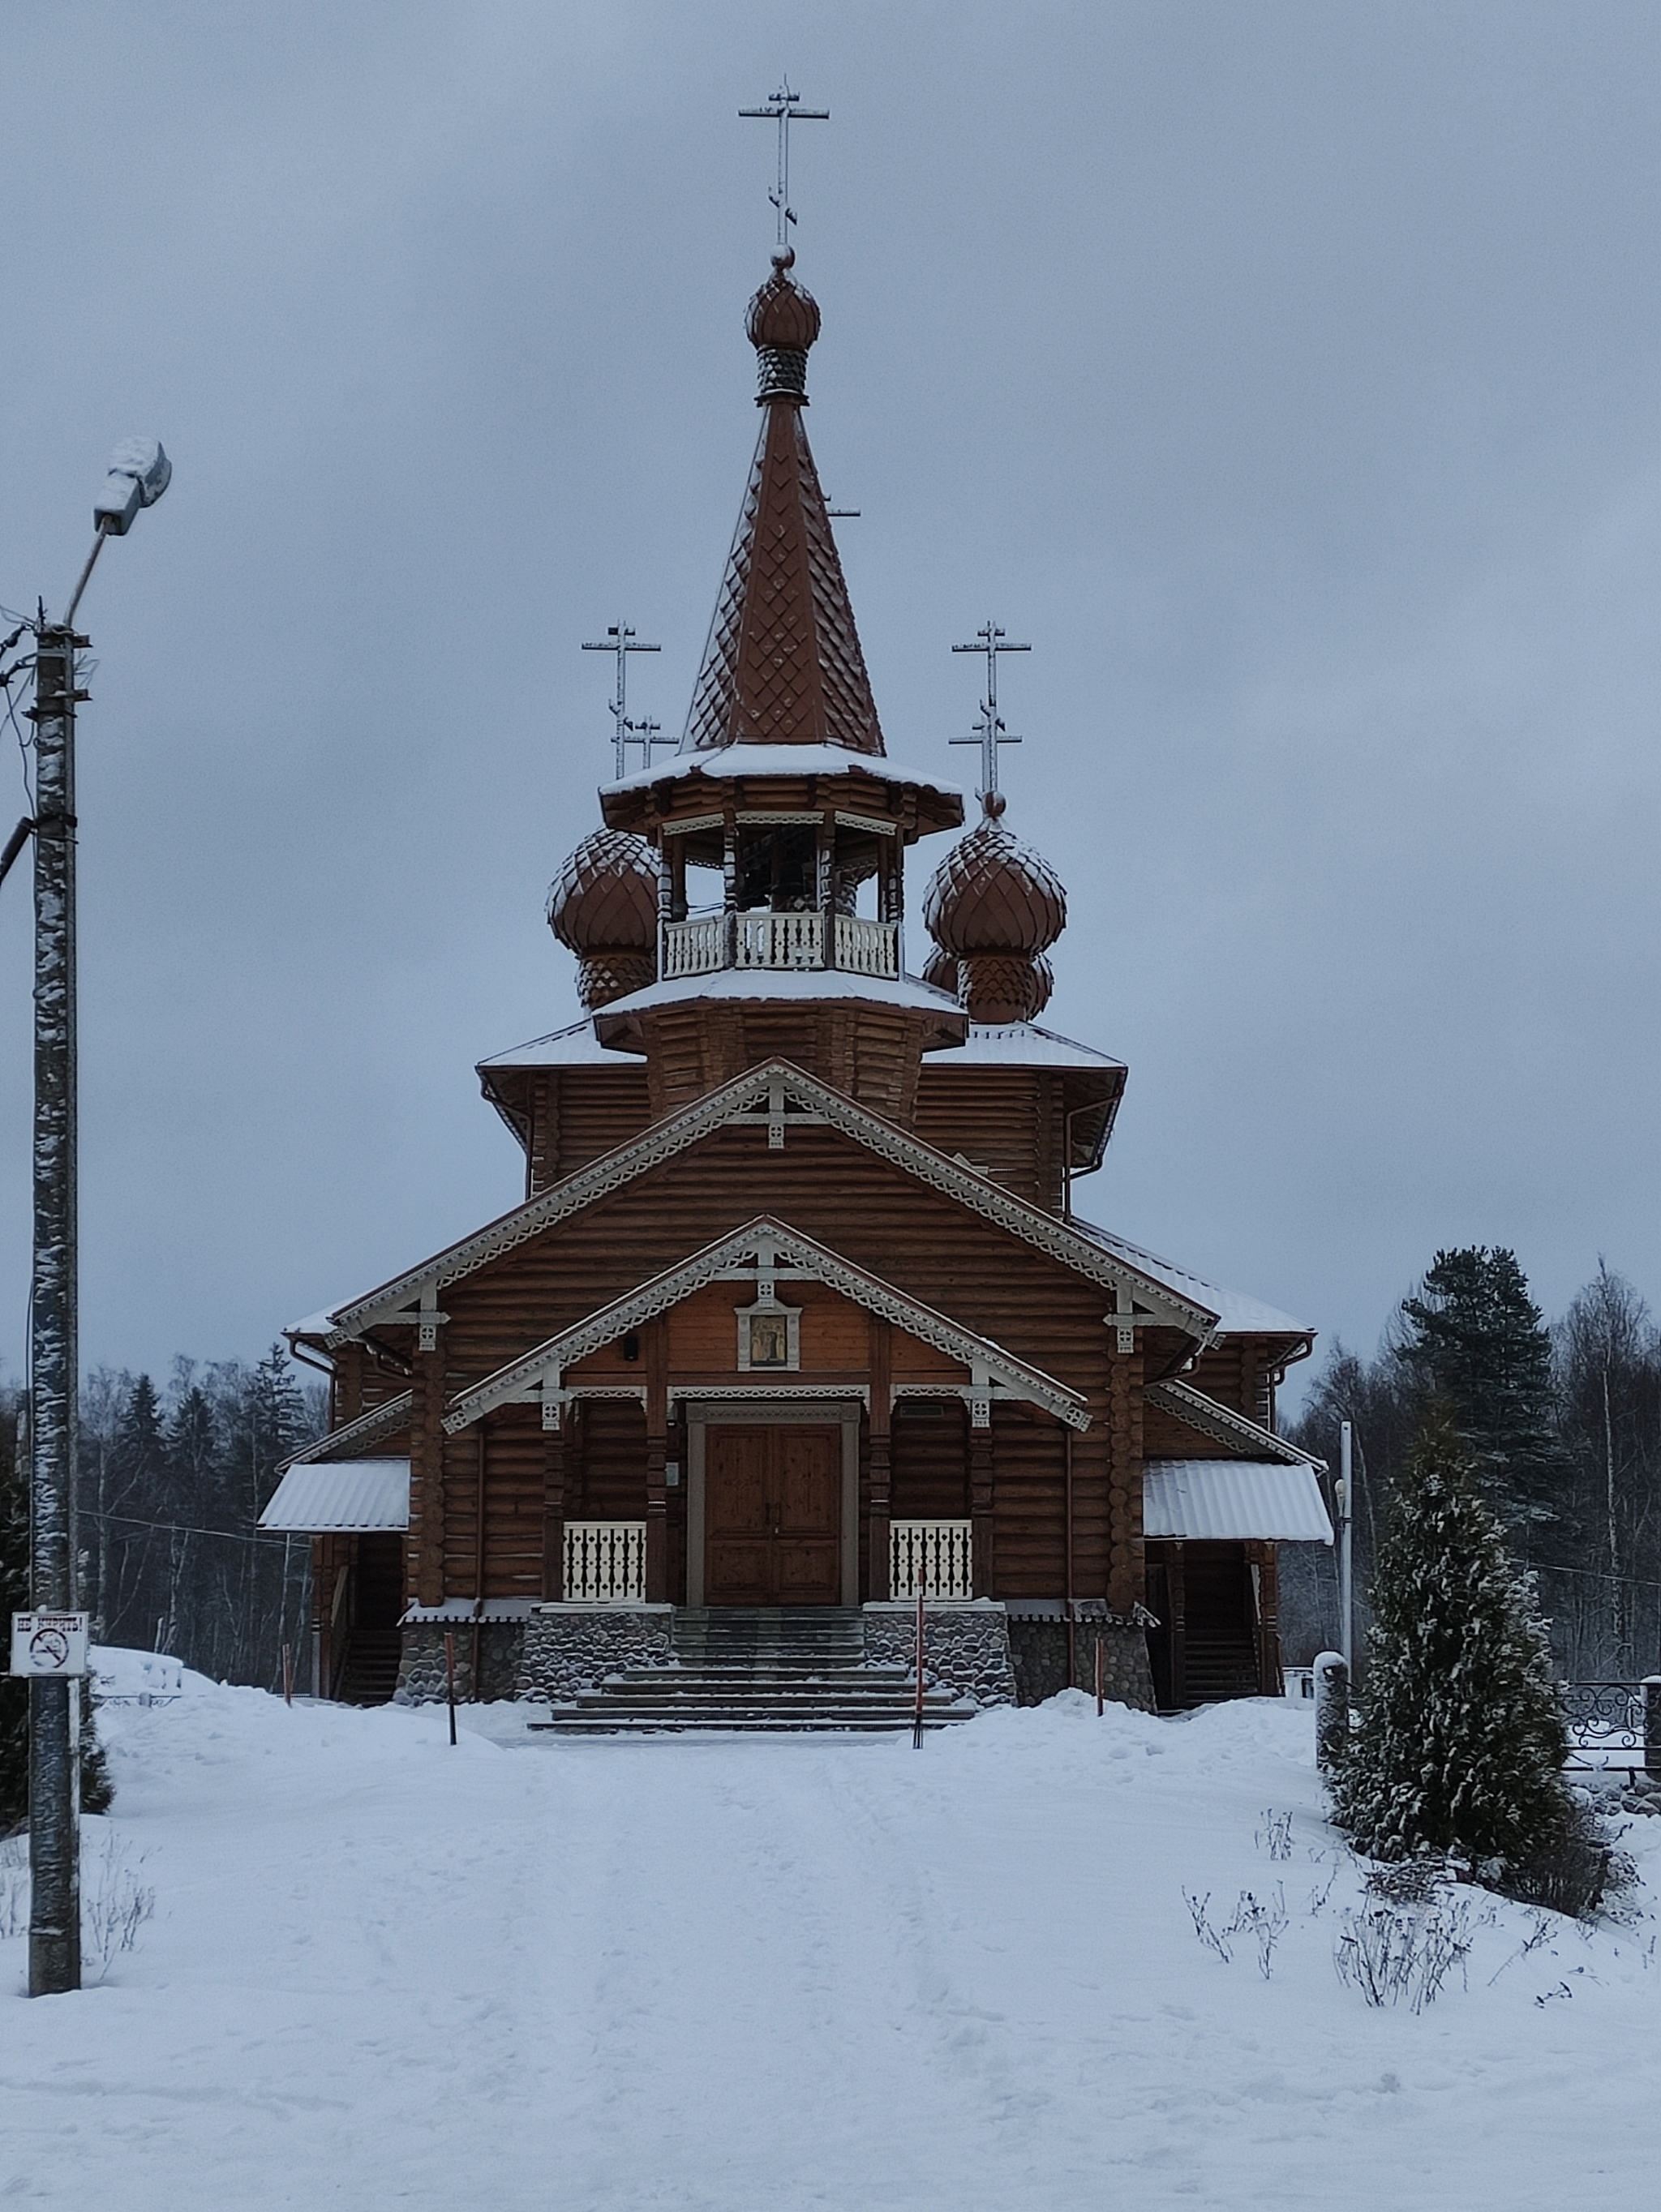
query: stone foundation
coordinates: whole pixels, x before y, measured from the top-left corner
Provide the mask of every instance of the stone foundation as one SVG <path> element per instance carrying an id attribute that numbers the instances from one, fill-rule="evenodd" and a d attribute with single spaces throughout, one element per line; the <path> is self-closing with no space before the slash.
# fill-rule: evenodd
<path id="1" fill-rule="evenodd" d="M 666 1604 L 605 1607 L 551 1603 L 536 1607 L 525 1625 L 516 1681 L 508 1693 L 522 1698 L 562 1703 L 572 1700 L 579 1691 L 595 1687 L 611 1675 L 637 1668 L 666 1667 L 674 1663 L 672 1632 L 675 1608 Z"/>
<path id="2" fill-rule="evenodd" d="M 1058 1600 L 1053 1612 L 1017 1607 L 1007 1624 L 1018 1703 L 1025 1705 L 1039 1704 L 1069 1686 L 1095 1694 L 1095 1646 L 1098 1637 L 1104 1646 L 1104 1689 L 1108 1698 L 1143 1711 L 1157 1710 L 1145 1631 L 1140 1623 L 1110 1613 L 1102 1601 L 1075 1601 L 1073 1628 L 1074 1659 L 1071 1684 L 1068 1679 L 1068 1628 Z"/>
<path id="3" fill-rule="evenodd" d="M 992 1601 L 934 1601 L 925 1606 L 924 1677 L 985 1707 L 1016 1703 L 1018 1681 L 1012 1664 L 1009 1626 L 1003 1606 Z M 862 1608 L 867 1663 L 912 1668 L 916 1649 L 916 1604 L 909 1600 L 866 1604 Z"/>
<path id="4" fill-rule="evenodd" d="M 491 1702 L 516 1697 L 526 1623 L 519 1620 L 481 1622 L 477 1627 L 466 1620 L 448 1623 L 430 1620 L 405 1623 L 399 1674 L 393 1702 L 405 1705 L 446 1701 L 447 1687 L 444 1638 L 447 1629 L 455 1638 L 455 1692 L 458 1702 Z M 476 1632 L 478 1650 L 478 1684 L 475 1687 L 473 1663 Z"/>

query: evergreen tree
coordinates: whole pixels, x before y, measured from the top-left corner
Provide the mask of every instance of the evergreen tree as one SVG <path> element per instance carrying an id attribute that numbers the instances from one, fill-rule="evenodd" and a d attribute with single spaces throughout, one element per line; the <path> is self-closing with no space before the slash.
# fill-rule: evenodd
<path id="1" fill-rule="evenodd" d="M 165 1574 L 157 1549 L 165 1555 L 166 1536 L 158 1536 L 156 1525 L 171 1520 L 167 1452 L 158 1395 L 148 1373 L 134 1378 L 118 1413 L 107 1455 L 107 1474 L 101 1510 L 107 1529 L 104 1587 L 99 1592 L 99 1610 L 106 1641 L 142 1649 L 152 1649 L 165 1608 Z"/>
<path id="2" fill-rule="evenodd" d="M 1534 1610 L 1531 1581 L 1512 1561 L 1497 1514 L 1482 1495 L 1475 1457 L 1445 1403 L 1432 1401 L 1396 1488 L 1371 1594 L 1374 1617 L 1361 1728 L 1335 1780 L 1335 1819 L 1364 1853 L 1389 1861 L 1440 1850 L 1499 1868 L 1519 1868 L 1563 1832 L 1570 1811 L 1561 1774 L 1567 1745 L 1542 1626 Z"/>
<path id="3" fill-rule="evenodd" d="M 1567 1457 L 1559 1437 L 1551 1337 L 1513 1251 L 1475 1246 L 1438 1252 L 1418 1294 L 1402 1302 L 1404 1333 L 1398 1352 L 1425 1388 L 1444 1398 L 1476 1461 L 1480 1478 L 1506 1522 L 1526 1544 L 1536 1528 L 1564 1518 L 1568 1487 Z"/>

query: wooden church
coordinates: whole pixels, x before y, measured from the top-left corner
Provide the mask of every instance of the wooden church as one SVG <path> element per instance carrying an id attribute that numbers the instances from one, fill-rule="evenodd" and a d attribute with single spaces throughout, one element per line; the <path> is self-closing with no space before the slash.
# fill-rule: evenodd
<path id="1" fill-rule="evenodd" d="M 263 1524 L 313 1537 L 318 1691 L 359 1701 L 443 1694 L 447 1647 L 465 1696 L 534 1698 L 574 1724 L 680 1726 L 730 1719 L 710 1681 L 795 1680 L 777 1724 L 888 1717 L 922 1592 L 929 1694 L 957 1711 L 1104 1680 L 1110 1695 L 1161 1708 L 1277 1690 L 1276 1545 L 1331 1540 L 1315 1468 L 1274 1431 L 1275 1384 L 1311 1345 L 1305 1324 L 1140 1249 L 1077 1215 L 1074 1185 L 1100 1165 L 1126 1082 L 1123 1064 L 1042 1025 L 1066 896 L 1051 868 L 1007 827 L 995 777 L 995 687 L 987 702 L 981 817 L 935 865 L 923 898 L 927 960 L 908 970 L 904 890 L 911 848 L 963 830 L 962 793 L 887 751 L 803 416 L 819 311 L 782 252 L 747 313 L 759 369 L 760 437 L 681 745 L 599 791 L 601 825 L 571 853 L 550 894 L 549 924 L 575 958 L 582 1019 L 480 1066 L 483 1091 L 525 1154 L 524 1202 L 461 1241 L 289 1331 L 295 1352 L 332 1372 L 332 1432 L 289 1465 Z"/>

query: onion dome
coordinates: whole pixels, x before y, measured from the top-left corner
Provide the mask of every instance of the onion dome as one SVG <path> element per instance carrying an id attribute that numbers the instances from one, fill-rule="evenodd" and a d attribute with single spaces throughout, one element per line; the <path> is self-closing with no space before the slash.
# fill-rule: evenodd
<path id="1" fill-rule="evenodd" d="M 753 296 L 746 315 L 746 333 L 757 352 L 760 385 L 757 404 L 781 401 L 806 404 L 806 356 L 820 332 L 820 313 L 815 300 L 788 274 L 794 262 L 794 250 L 785 249 L 773 254 L 773 273 Z"/>
<path id="2" fill-rule="evenodd" d="M 554 934 L 579 957 L 579 996 L 588 1011 L 653 982 L 656 978 L 657 874 L 651 848 L 639 836 L 603 829 L 583 840 L 568 858 L 549 893 L 546 918 Z"/>
<path id="3" fill-rule="evenodd" d="M 955 998 L 959 993 L 959 963 L 956 956 L 937 945 L 932 950 L 922 972 L 922 980 L 934 988 L 945 991 Z"/>
<path id="4" fill-rule="evenodd" d="M 934 958 L 955 964 L 957 993 L 976 1024 L 995 1024 L 1030 1020 L 1048 1003 L 1054 976 L 1043 956 L 1066 927 L 1066 895 L 1061 882 L 1045 860 L 1001 825 L 1001 795 L 983 796 L 984 819 L 946 855 L 930 881 L 924 901 L 924 921 L 940 950 Z M 933 981 L 934 959 L 924 974 Z"/>
<path id="5" fill-rule="evenodd" d="M 995 794 L 983 822 L 949 852 L 932 878 L 925 896 L 923 921 L 940 947 L 960 957 L 979 953 L 1042 954 L 1060 937 L 1066 922 L 1066 892 L 1046 860 L 1003 827 L 991 808 L 1002 811 Z"/>

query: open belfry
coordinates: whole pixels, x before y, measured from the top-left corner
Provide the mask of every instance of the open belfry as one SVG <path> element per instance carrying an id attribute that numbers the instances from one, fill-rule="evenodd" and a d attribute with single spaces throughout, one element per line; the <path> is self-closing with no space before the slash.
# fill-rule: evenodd
<path id="1" fill-rule="evenodd" d="M 483 1091 L 525 1153 L 525 1201 L 465 1239 L 291 1330 L 295 1350 L 332 1369 L 332 1432 L 290 1463 L 263 1524 L 313 1537 L 318 1690 L 358 1702 L 443 1696 L 447 1653 L 462 1696 L 543 1700 L 560 1729 L 905 1725 L 921 1591 L 930 1719 L 1076 1686 L 1161 1708 L 1277 1690 L 1276 1545 L 1331 1540 L 1315 1468 L 1273 1431 L 1275 1384 L 1311 1343 L 1306 1325 L 1151 1255 L 1077 1216 L 1074 1184 L 1101 1165 L 1126 1080 L 1120 1061 L 1042 1026 L 1067 900 L 1054 871 L 1007 825 L 997 774 L 997 626 L 989 622 L 979 820 L 931 769 L 889 757 L 805 422 L 808 362 L 821 319 L 784 249 L 748 309 L 759 371 L 760 437 L 680 748 L 605 785 L 598 825 L 559 870 L 547 920 L 575 960 L 582 1018 L 480 1066 Z M 906 968 L 904 878 L 912 848 L 936 840 L 921 975 Z"/>

